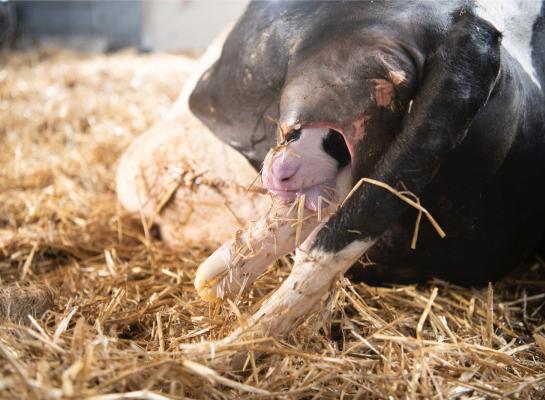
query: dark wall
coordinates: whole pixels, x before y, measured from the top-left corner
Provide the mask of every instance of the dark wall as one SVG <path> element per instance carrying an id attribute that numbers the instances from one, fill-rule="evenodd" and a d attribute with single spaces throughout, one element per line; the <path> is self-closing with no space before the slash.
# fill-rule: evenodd
<path id="1" fill-rule="evenodd" d="M 19 31 L 25 37 L 38 38 L 46 36 L 68 37 L 75 36 L 102 37 L 106 39 L 108 44 L 108 50 L 115 50 L 125 47 L 139 47 L 141 42 L 142 17 L 141 0 L 111 1 L 19 1 L 13 1 L 16 7 Z"/>

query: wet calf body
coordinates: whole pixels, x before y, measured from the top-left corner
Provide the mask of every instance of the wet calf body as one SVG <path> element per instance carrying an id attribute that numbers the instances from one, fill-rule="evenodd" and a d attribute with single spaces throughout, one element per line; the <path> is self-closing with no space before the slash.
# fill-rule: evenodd
<path id="1" fill-rule="evenodd" d="M 423 220 L 415 250 L 410 248 L 417 212 L 379 186 L 362 185 L 325 224 L 311 234 L 305 250 L 318 270 L 327 263 L 342 272 L 360 258 L 370 265 L 364 268 L 358 262 L 349 273 L 370 283 L 422 281 L 433 276 L 464 284 L 479 284 L 499 278 L 535 249 L 545 230 L 545 19 L 540 2 L 527 2 L 516 8 L 509 2 L 391 2 L 260 2 L 251 4 L 229 36 L 219 60 L 202 77 L 190 99 L 190 108 L 222 139 L 242 152 L 258 168 L 263 167 L 263 184 L 281 200 L 289 201 L 299 194 L 305 194 L 305 207 L 316 211 L 342 173 L 350 172 L 352 186 L 365 176 L 414 193 L 447 232 L 443 239 Z M 267 154 L 280 141 L 284 151 Z"/>

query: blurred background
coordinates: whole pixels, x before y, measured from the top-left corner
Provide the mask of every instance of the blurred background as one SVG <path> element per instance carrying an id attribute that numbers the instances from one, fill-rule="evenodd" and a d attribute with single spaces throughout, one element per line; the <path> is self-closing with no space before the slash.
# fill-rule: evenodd
<path id="1" fill-rule="evenodd" d="M 21 50 L 40 48 L 67 48 L 83 52 L 107 52 L 129 47 L 144 51 L 179 51 L 202 52 L 210 42 L 224 27 L 233 22 L 241 15 L 249 0 L 165 0 L 147 1 L 141 0 L 107 1 L 38 1 L 0 0 L 0 47 Z"/>

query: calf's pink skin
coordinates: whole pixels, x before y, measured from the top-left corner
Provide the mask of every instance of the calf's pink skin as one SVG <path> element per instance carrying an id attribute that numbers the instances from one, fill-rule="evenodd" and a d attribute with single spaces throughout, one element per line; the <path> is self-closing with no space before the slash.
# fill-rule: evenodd
<path id="1" fill-rule="evenodd" d="M 284 202 L 294 201 L 298 195 L 305 195 L 305 207 L 310 210 L 317 211 L 320 203 L 320 196 L 330 201 L 333 199 L 338 171 L 337 161 L 325 152 L 322 145 L 323 140 L 328 133 L 329 128 L 303 128 L 299 139 L 289 143 L 279 151 L 269 153 L 265 160 L 262 175 L 263 184 L 268 191 Z"/>

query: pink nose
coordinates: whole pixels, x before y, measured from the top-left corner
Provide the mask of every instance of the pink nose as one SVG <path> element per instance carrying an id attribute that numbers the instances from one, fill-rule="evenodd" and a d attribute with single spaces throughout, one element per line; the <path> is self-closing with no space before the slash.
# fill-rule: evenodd
<path id="1" fill-rule="evenodd" d="M 272 174 L 275 182 L 281 186 L 286 184 L 290 182 L 291 178 L 295 176 L 299 168 L 298 163 L 290 162 L 292 160 L 282 160 L 280 156 L 279 158 L 275 159 L 272 166 Z"/>

